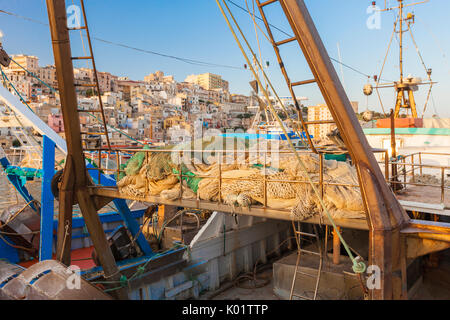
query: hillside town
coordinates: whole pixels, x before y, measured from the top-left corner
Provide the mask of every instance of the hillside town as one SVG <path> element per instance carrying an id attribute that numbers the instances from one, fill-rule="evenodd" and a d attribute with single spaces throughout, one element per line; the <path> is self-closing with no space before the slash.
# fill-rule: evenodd
<path id="1" fill-rule="evenodd" d="M 194 135 L 194 128 L 217 129 L 223 132 L 233 130 L 248 131 L 261 121 L 265 121 L 264 114 L 258 114 L 258 103 L 254 96 L 230 93 L 229 83 L 219 75 L 210 73 L 188 75 L 183 82 L 176 82 L 173 75 L 165 75 L 162 70 L 146 75 L 143 80 L 134 80 L 127 77 L 119 77 L 107 72 L 97 72 L 101 98 L 106 121 L 109 126 L 109 138 L 111 146 L 134 146 L 137 141 L 148 144 L 161 145 L 183 141 Z M 3 70 L 10 83 L 3 82 L 10 92 L 21 97 L 40 118 L 64 138 L 64 126 L 60 106 L 55 65 L 40 66 L 38 56 L 22 55 L 12 55 L 13 63 Z M 93 70 L 88 68 L 74 68 L 74 75 L 79 107 L 83 111 L 80 115 L 81 130 L 87 132 L 96 132 L 100 123 L 93 113 L 99 109 L 99 99 L 96 90 Z M 0 145 L 4 148 L 10 148 L 20 133 L 5 106 L 0 106 L 0 111 L 3 116 L 2 120 Z M 331 115 L 326 105 L 319 105 L 306 108 L 303 104 L 303 117 L 310 121 L 332 119 Z M 317 139 L 324 139 L 333 128 L 333 124 L 311 127 L 312 131 Z M 283 103 L 287 106 L 293 118 L 298 117 L 289 99 L 283 99 Z M 271 97 L 273 104 L 279 108 L 275 98 Z M 357 102 L 354 110 L 357 112 Z"/>
<path id="2" fill-rule="evenodd" d="M 447 63 L 443 64 L 448 45 L 450 1 L 412 0 L 374 1 L 235 0 L 197 1 L 111 1 L 57 0 L 35 1 L 17 0 L 0 6 L 0 300 L 173 300 L 177 306 L 154 305 L 166 314 L 216 317 L 280 315 L 305 300 L 450 300 L 450 126 Z M 292 303 L 272 304 L 271 300 L 288 300 Z M 215 306 L 216 300 L 228 301 Z"/>
<path id="3" fill-rule="evenodd" d="M 176 82 L 173 76 L 164 74 L 161 70 L 144 76 L 144 80 L 133 80 L 126 77 L 119 77 L 107 72 L 98 72 L 98 81 L 106 119 L 109 126 L 118 130 L 110 130 L 110 145 L 120 146 L 133 144 L 126 136 L 148 143 L 172 143 L 172 137 L 184 136 L 178 132 L 192 132 L 194 125 L 199 124 L 204 128 L 214 128 L 218 129 L 239 128 L 246 130 L 250 127 L 255 110 L 248 107 L 252 104 L 249 96 L 230 93 L 228 82 L 219 75 L 209 73 L 190 75 L 182 82 Z M 53 89 L 58 87 L 55 65 L 39 66 L 39 57 L 27 55 L 12 55 L 13 60 L 17 63 L 11 63 L 8 68 L 4 68 L 4 72 L 13 85 L 8 87 L 9 91 L 16 95 L 20 95 L 36 114 L 58 133 L 64 137 L 64 127 L 60 107 L 59 93 Z M 80 110 L 91 111 L 99 109 L 99 101 L 94 84 L 94 73 L 92 69 L 84 68 L 74 68 L 74 74 Z M 98 122 L 94 117 L 87 113 L 79 115 L 83 130 L 92 131 Z M 14 127 L 2 126 L 2 147 L 8 147 L 14 139 Z M 5 107 L 1 107 L 2 114 L 8 113 Z"/>

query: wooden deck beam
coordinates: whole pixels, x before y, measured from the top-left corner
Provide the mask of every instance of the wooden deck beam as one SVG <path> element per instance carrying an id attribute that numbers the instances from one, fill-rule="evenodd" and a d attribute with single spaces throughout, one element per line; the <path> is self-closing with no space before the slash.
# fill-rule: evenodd
<path id="1" fill-rule="evenodd" d="M 121 194 L 117 188 L 107 187 L 90 187 L 89 190 L 91 195 L 100 196 L 110 198 L 120 198 L 152 203 L 183 207 L 184 208 L 201 209 L 229 213 L 234 213 L 242 215 L 262 217 L 263 218 L 292 221 L 291 211 L 278 209 L 264 208 L 261 206 L 252 206 L 251 208 L 241 207 L 232 208 L 231 206 L 221 203 L 202 200 L 197 200 L 181 199 L 173 201 L 167 200 L 157 196 L 147 196 L 142 198 L 138 197 L 131 197 L 128 195 Z M 343 228 L 362 230 L 368 230 L 368 225 L 366 219 L 334 219 L 336 224 Z M 301 222 L 319 224 L 320 222 L 319 217 L 313 217 Z M 323 225 L 331 225 L 330 221 L 325 217 L 323 217 Z"/>

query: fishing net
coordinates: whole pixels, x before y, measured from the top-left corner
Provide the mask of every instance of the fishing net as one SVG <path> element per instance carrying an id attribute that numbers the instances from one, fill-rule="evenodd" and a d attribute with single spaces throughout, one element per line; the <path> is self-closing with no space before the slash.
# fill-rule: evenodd
<path id="1" fill-rule="evenodd" d="M 294 155 L 274 157 L 255 155 L 253 164 L 249 159 L 249 154 L 223 154 L 217 150 L 229 150 L 226 139 L 219 139 L 212 137 L 165 148 L 171 152 L 151 152 L 147 155 L 143 152 L 138 153 L 127 162 L 124 175 L 118 183 L 119 190 L 124 194 L 135 197 L 160 196 L 165 200 L 188 199 L 197 199 L 216 202 L 220 199 L 226 204 L 232 207 L 247 207 L 264 204 L 273 209 L 289 209 L 294 219 L 303 220 L 322 212 L 319 201 L 307 179 L 306 173 Z M 327 208 L 334 217 L 347 218 L 365 218 L 364 210 L 355 169 L 346 162 L 331 160 L 323 160 L 324 174 L 323 200 Z M 301 153 L 300 156 L 304 163 L 308 174 L 319 188 L 319 171 L 320 165 L 318 155 L 309 153 Z M 240 146 L 250 146 L 247 140 L 241 139 Z M 209 154 L 194 151 L 202 150 L 210 150 Z M 180 182 L 180 169 L 183 176 Z M 219 155 L 223 156 L 219 163 Z"/>

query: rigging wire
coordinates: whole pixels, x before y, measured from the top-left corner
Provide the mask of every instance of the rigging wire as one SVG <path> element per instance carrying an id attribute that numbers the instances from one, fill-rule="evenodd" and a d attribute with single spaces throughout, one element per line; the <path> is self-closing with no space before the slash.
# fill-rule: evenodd
<path id="1" fill-rule="evenodd" d="M 372 76 L 365 73 L 349 65 L 342 62 L 337 59 L 330 57 L 330 59 L 334 62 L 339 64 L 367 78 L 371 78 Z M 270 23 L 268 23 L 269 26 L 278 31 L 291 38 L 292 36 L 293 35 L 276 26 Z M 251 14 L 251 12 L 250 11 L 231 0 L 225 0 L 229 3 L 233 5 L 241 10 Z M 263 21 L 263 19 L 257 15 L 255 15 L 255 18 L 261 21 Z M 270 41 L 265 33 L 263 31 L 263 33 L 269 41 L 270 43 Z"/>
<path id="2" fill-rule="evenodd" d="M 254 26 L 257 43 L 259 52 L 259 60 L 260 58 L 258 65 L 263 66 L 262 56 L 260 43 L 258 34 L 258 30 L 257 27 L 259 27 L 256 22 L 255 15 L 256 17 L 255 10 L 255 4 L 254 0 L 252 0 L 252 3 L 253 11 L 251 14 L 250 12 L 248 4 L 248 0 L 245 0 L 245 3 L 248 10 L 250 16 L 251 16 Z M 270 125 L 269 114 L 267 111 L 267 108 L 264 108 L 264 110 L 266 118 L 266 123 Z M 265 78 L 264 80 L 265 82 L 265 86 L 267 86 L 267 82 Z M 256 59 L 256 56 L 252 58 Z M 267 37 L 264 33 L 263 31 L 263 34 Z"/>
<path id="3" fill-rule="evenodd" d="M 13 59 L 11 57 L 11 61 L 12 61 L 22 69 L 34 78 L 43 84 L 48 88 L 54 93 L 58 93 L 58 90 L 54 88 L 38 77 L 37 75 L 30 71 L 25 68 Z M 138 143 L 139 144 L 143 145 L 145 144 L 137 140 L 130 136 L 126 133 L 121 130 L 114 127 L 108 124 L 107 125 L 108 127 L 117 132 L 118 132 L 126 137 L 131 140 Z M 95 118 L 96 120 L 100 121 L 100 119 L 96 116 L 94 114 L 86 112 L 91 117 Z M 27 106 L 32 112 L 34 112 L 29 106 L 22 98 L 19 94 L 21 99 Z"/>
<path id="4" fill-rule="evenodd" d="M 450 73 L 450 65 L 448 60 L 447 55 L 442 46 L 441 43 L 438 38 L 431 29 L 427 23 L 423 22 L 425 28 L 431 36 L 435 42 L 437 46 L 441 52 L 443 60 L 447 67 L 448 71 L 449 75 Z M 418 19 L 416 18 L 416 20 L 415 18 L 416 24 Z M 421 21 L 419 18 L 419 22 Z"/>
<path id="5" fill-rule="evenodd" d="M 139 48 L 112 41 L 103 39 L 96 37 L 91 37 L 95 40 L 105 43 L 118 46 L 129 49 L 145 53 L 173 59 L 190 64 L 199 66 L 212 67 L 220 67 L 238 70 L 246 70 L 242 67 L 239 67 L 227 65 L 213 63 L 205 62 L 198 60 L 189 59 L 175 56 L 161 53 L 149 50 Z"/>
<path id="6" fill-rule="evenodd" d="M 395 32 L 396 26 L 398 22 L 398 17 L 397 20 L 394 21 L 394 28 L 389 42 L 384 60 L 382 66 L 379 76 L 377 78 L 376 85 L 375 89 L 383 112 L 385 116 L 387 115 L 385 111 L 384 107 L 379 90 L 378 85 L 379 87 L 380 80 L 382 76 L 384 69 L 389 53 L 392 43 L 392 41 L 395 35 Z"/>
<path id="7" fill-rule="evenodd" d="M 356 257 L 354 257 L 345 240 L 337 228 L 333 219 L 320 193 L 314 184 L 311 177 L 307 171 L 305 163 L 301 158 L 287 133 L 286 128 L 276 112 L 272 104 L 268 98 L 268 92 L 263 88 L 261 89 L 268 100 L 268 105 L 271 112 L 285 134 L 290 147 L 293 151 L 301 168 L 305 173 L 307 179 L 319 201 L 322 208 L 336 232 L 353 264 L 353 271 L 356 273 L 363 273 L 366 269 L 366 265 Z M 242 53 L 244 57 L 250 65 L 250 68 L 254 74 L 257 81 L 261 86 L 261 82 L 253 67 L 249 62 L 247 54 L 243 48 L 241 42 L 235 32 L 230 22 L 228 17 L 219 1 L 221 0 L 215 0 L 220 10 Z M 230 16 L 247 44 L 248 46 L 248 43 L 241 31 L 231 11 L 225 2 L 228 0 L 222 0 L 222 2 L 227 9 Z"/>
<path id="8" fill-rule="evenodd" d="M 117 42 L 96 37 L 92 37 L 94 40 L 108 44 L 117 46 L 140 52 L 153 55 L 160 56 L 166 58 L 172 59 L 193 65 L 208 67 L 216 67 L 232 69 L 239 70 L 245 70 L 245 68 L 241 67 L 234 66 L 222 64 L 208 62 L 199 60 L 186 58 L 172 55 L 162 53 L 155 51 L 139 48 Z M 0 9 L 0 13 L 8 15 L 35 23 L 45 26 L 49 24 L 38 20 L 23 16 L 19 15 L 15 13 L 3 10 Z"/>
<path id="9" fill-rule="evenodd" d="M 16 112 L 7 105 L 6 106 L 14 116 L 16 120 L 21 126 L 20 130 L 25 138 L 28 142 L 30 146 L 34 149 L 36 153 L 40 153 L 39 152 L 40 149 L 42 152 L 42 147 L 34 136 L 35 135 L 31 135 L 31 139 L 36 143 L 31 143 L 30 137 L 25 131 L 25 127 L 24 125 L 17 115 Z M 1 76 L 2 76 L 4 84 L 8 85 L 9 84 L 13 89 L 16 93 L 21 101 L 27 106 L 30 111 L 34 113 L 32 109 L 25 100 L 15 87 L 12 82 L 7 76 L 4 72 L 2 68 L 0 67 Z M 15 134 L 19 141 L 21 140 L 17 134 Z"/>
<path id="10" fill-rule="evenodd" d="M 96 37 L 91 37 L 96 41 L 125 48 L 139 52 L 148 54 L 155 55 L 180 61 L 185 63 L 199 66 L 210 67 L 215 67 L 232 69 L 237 70 L 245 70 L 245 68 L 235 66 L 213 63 L 197 60 L 180 57 L 166 54 L 150 50 L 135 47 L 121 43 L 117 42 Z M 0 13 L 6 14 L 18 18 L 42 25 L 47 26 L 49 25 L 44 22 L 31 18 L 19 15 L 15 13 L 3 10 L 0 9 Z M 331 60 L 365 77 L 366 78 L 371 76 L 357 69 L 334 58 L 330 57 Z M 251 12 L 231 0 L 226 0 L 226 1 L 240 9 L 246 12 L 251 14 Z M 289 33 L 276 26 L 269 24 L 272 27 L 282 33 L 290 37 L 293 37 Z M 262 21 L 262 18 L 255 14 L 255 18 Z M 260 30 L 260 26 L 257 23 L 257 25 Z M 266 37 L 265 33 L 263 33 Z"/>
<path id="11" fill-rule="evenodd" d="M 265 80 L 269 85 L 282 109 L 286 115 L 286 120 L 290 123 L 293 130 L 296 135 L 303 141 L 305 140 L 303 136 L 303 132 L 299 132 L 296 124 L 292 120 L 289 115 L 288 111 L 284 105 L 278 94 L 264 70 L 262 65 L 260 63 L 245 36 L 242 30 L 234 17 L 231 13 L 231 11 L 225 1 L 224 4 L 229 12 L 241 36 L 245 42 L 252 55 L 253 59 L 257 62 L 255 68 L 251 64 L 250 68 L 256 81 L 257 81 L 259 86 L 262 90 L 265 95 L 268 89 L 262 87 L 262 82 L 257 80 L 260 78 L 254 69 L 258 67 Z M 270 107 L 271 105 L 269 94 L 265 97 Z M 277 118 L 272 114 L 273 118 Z M 298 119 L 299 121 L 302 119 Z M 246 62 L 249 63 L 249 61 Z"/>
<path id="12" fill-rule="evenodd" d="M 427 74 L 428 80 L 430 82 L 430 86 L 427 95 L 422 114 L 422 118 L 423 118 L 429 101 L 433 86 L 432 80 L 431 77 L 431 70 L 428 69 L 424 61 L 421 53 L 415 40 L 410 24 L 408 24 L 408 29 L 410 33 L 412 41 L 414 45 L 426 74 Z"/>

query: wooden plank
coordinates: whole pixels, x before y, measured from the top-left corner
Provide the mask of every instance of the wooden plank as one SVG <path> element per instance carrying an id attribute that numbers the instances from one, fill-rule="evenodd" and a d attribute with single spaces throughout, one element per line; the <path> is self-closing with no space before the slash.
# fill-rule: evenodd
<path id="1" fill-rule="evenodd" d="M 71 258 L 72 222 L 74 195 L 74 188 L 75 178 L 73 170 L 73 159 L 71 155 L 67 155 L 66 161 L 59 192 L 59 209 L 58 218 L 57 241 L 56 259 L 64 264 L 68 266 L 71 264 Z"/>
<path id="2" fill-rule="evenodd" d="M 93 202 L 88 193 L 87 188 L 83 188 L 76 191 L 76 196 L 92 241 L 104 271 L 105 276 L 104 276 L 107 281 L 119 281 L 121 276 L 108 242 L 98 215 Z M 114 291 L 113 294 L 119 299 L 127 299 L 128 297 L 124 288 Z"/>

